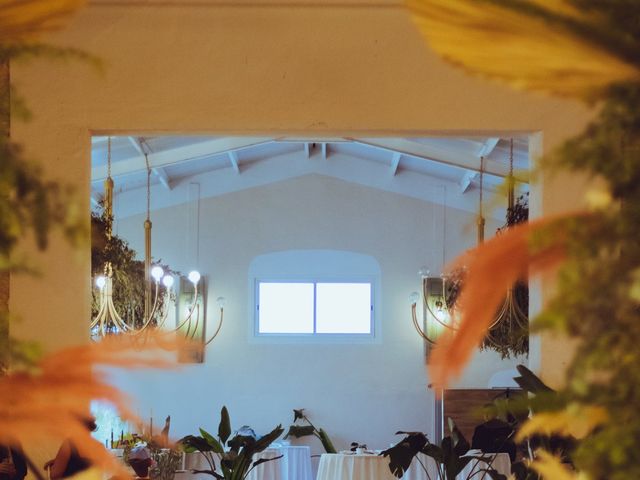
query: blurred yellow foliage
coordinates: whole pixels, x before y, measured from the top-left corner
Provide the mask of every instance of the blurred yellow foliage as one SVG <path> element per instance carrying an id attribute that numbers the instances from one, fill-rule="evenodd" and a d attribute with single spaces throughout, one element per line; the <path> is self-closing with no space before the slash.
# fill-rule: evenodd
<path id="1" fill-rule="evenodd" d="M 565 436 L 572 436 L 578 439 L 583 439 L 596 427 L 602 424 L 608 420 L 608 416 L 607 412 L 604 408 L 596 406 L 587 406 L 574 403 L 567 406 L 566 409 L 558 412 L 543 412 L 537 413 L 524 424 L 517 433 L 516 439 L 520 441 L 534 434 L 542 434 L 546 435 L 557 434 Z"/>
<path id="2" fill-rule="evenodd" d="M 561 462 L 558 458 L 547 452 L 539 449 L 536 453 L 536 461 L 532 462 L 531 465 L 544 479 L 551 480 L 589 480 L 590 477 L 586 474 L 581 472 L 577 473 L 570 470 L 564 465 Z"/>
<path id="3" fill-rule="evenodd" d="M 564 97 L 591 98 L 613 83 L 633 79 L 640 80 L 640 70 L 596 44 L 589 42 L 561 24 L 553 24 L 542 19 L 492 2 L 468 0 L 407 0 L 407 4 L 419 29 L 433 49 L 447 60 L 464 68 L 470 73 L 502 81 L 515 88 L 540 91 Z M 534 0 L 533 5 L 544 7 L 552 13 L 589 24 L 590 19 L 562 0 Z"/>
<path id="4" fill-rule="evenodd" d="M 0 43 L 7 44 L 31 40 L 40 34 L 61 27 L 68 16 L 84 5 L 86 0 L 0 0 Z"/>

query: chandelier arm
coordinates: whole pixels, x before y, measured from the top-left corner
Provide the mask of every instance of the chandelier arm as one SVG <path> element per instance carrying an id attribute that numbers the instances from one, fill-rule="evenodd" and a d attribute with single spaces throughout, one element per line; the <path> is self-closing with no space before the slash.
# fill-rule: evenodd
<path id="1" fill-rule="evenodd" d="M 186 332 L 184 333 L 184 337 L 186 338 L 190 338 L 191 334 L 192 320 L 194 317 L 190 316 L 190 317 L 189 321 L 187 325 Z"/>
<path id="2" fill-rule="evenodd" d="M 198 299 L 198 289 L 197 284 L 194 284 L 194 292 L 193 297 L 194 299 L 192 305 L 186 318 L 181 322 L 173 331 L 177 331 L 183 327 L 190 320 L 195 309 L 195 305 L 197 305 Z"/>
<path id="3" fill-rule="evenodd" d="M 163 327 L 168 317 L 168 310 L 166 307 L 166 303 L 165 305 L 163 301 L 164 306 L 164 310 L 161 315 L 159 323 L 155 326 L 159 329 Z M 165 303 L 169 296 L 168 291 L 166 292 L 165 293 L 165 298 L 166 296 Z"/>
<path id="4" fill-rule="evenodd" d="M 96 327 L 100 321 L 102 316 L 104 316 L 105 308 L 106 308 L 106 304 L 104 300 L 104 291 L 100 291 L 100 306 L 95 318 L 91 321 L 90 325 L 90 329 L 92 329 Z"/>
<path id="5" fill-rule="evenodd" d="M 426 283 L 423 278 L 423 298 L 424 306 L 434 319 L 438 323 L 442 326 L 453 331 L 457 331 L 458 329 L 452 326 L 441 321 L 431 309 L 428 302 L 427 297 L 428 299 L 428 294 L 427 290 Z M 444 279 L 442 279 L 443 283 L 443 303 L 451 319 L 453 320 L 453 317 L 451 313 L 451 310 L 447 307 L 444 292 Z"/>
<path id="6" fill-rule="evenodd" d="M 146 313 L 145 316 L 143 326 L 138 329 L 136 333 L 140 334 L 146 330 L 151 324 L 154 319 L 155 313 L 157 308 L 158 300 L 159 288 L 159 284 L 156 280 L 155 284 L 154 297 L 153 307 L 147 317 Z"/>
<path id="7" fill-rule="evenodd" d="M 195 316 L 195 322 L 193 326 L 193 329 L 189 337 L 192 341 L 194 339 L 197 332 L 197 329 L 200 322 L 200 311 L 199 307 L 197 313 Z M 189 327 L 191 327 L 191 323 L 190 322 Z"/>
<path id="8" fill-rule="evenodd" d="M 416 330 L 421 337 L 426 341 L 433 345 L 435 345 L 436 342 L 428 337 L 428 336 L 420 326 L 418 320 L 417 321 L 416 305 L 414 302 L 411 307 L 411 311 L 413 324 Z"/>
<path id="9" fill-rule="evenodd" d="M 434 320 L 442 326 L 453 331 L 458 331 L 458 328 L 455 327 L 444 322 L 439 319 L 429 306 L 428 302 L 425 300 L 424 304 L 428 312 L 433 316 Z"/>
<path id="10" fill-rule="evenodd" d="M 223 323 L 224 317 L 224 308 L 220 306 L 220 315 L 218 325 L 215 331 L 209 340 L 205 342 L 205 346 L 207 346 L 216 338 L 220 331 Z"/>

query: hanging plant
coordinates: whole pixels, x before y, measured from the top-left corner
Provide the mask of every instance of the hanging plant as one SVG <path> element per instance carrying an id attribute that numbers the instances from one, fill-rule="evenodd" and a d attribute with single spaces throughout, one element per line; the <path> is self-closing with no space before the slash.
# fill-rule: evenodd
<path id="1" fill-rule="evenodd" d="M 529 351 L 528 305 L 529 301 L 528 285 L 524 282 L 517 282 L 508 294 L 512 296 L 511 305 L 505 304 L 507 298 L 496 312 L 494 318 L 503 317 L 500 321 L 487 332 L 480 346 L 481 349 L 490 349 L 500 353 L 502 359 L 520 355 L 527 355 Z M 515 199 L 513 207 L 507 209 L 506 221 L 505 225 L 497 230 L 498 235 L 514 225 L 528 221 L 529 208 L 528 201 L 528 192 Z M 456 302 L 465 282 L 466 272 L 464 266 L 453 270 L 447 275 L 446 289 L 445 293 L 446 303 L 450 309 L 455 310 Z M 510 308 L 518 308 L 519 312 L 509 312 Z M 507 306 L 505 313 L 501 310 Z"/>
<path id="2" fill-rule="evenodd" d="M 528 283 L 520 281 L 515 283 L 509 293 L 511 297 L 510 304 L 505 301 L 496 314 L 496 318 L 503 317 L 500 321 L 488 331 L 481 345 L 481 349 L 491 349 L 500 353 L 502 358 L 509 358 L 513 355 L 527 355 L 529 351 L 529 324 L 528 320 L 529 298 Z M 529 211 L 528 192 L 516 198 L 512 207 L 507 208 L 506 224 L 497 230 L 498 235 L 515 225 L 528 221 Z"/>

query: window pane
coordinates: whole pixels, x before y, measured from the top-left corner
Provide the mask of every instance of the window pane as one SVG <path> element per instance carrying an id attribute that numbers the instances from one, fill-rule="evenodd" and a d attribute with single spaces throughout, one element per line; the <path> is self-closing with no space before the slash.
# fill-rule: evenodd
<path id="1" fill-rule="evenodd" d="M 261 283 L 259 285 L 259 318 L 258 333 L 313 333 L 314 284 L 310 283 Z"/>
<path id="2" fill-rule="evenodd" d="M 318 283 L 316 287 L 317 291 L 316 312 L 316 332 L 321 333 L 348 333 L 371 334 L 371 284 L 367 283 Z"/>

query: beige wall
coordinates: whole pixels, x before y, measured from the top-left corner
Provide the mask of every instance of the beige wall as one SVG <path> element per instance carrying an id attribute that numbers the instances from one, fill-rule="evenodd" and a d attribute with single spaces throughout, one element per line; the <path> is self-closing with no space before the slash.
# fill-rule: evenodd
<path id="1" fill-rule="evenodd" d="M 483 132 L 541 131 L 545 150 L 582 128 L 587 111 L 572 103 L 512 91 L 471 78 L 439 61 L 424 45 L 405 11 L 398 7 L 347 8 L 306 4 L 299 8 L 279 6 L 152 6 L 89 6 L 77 16 L 68 29 L 54 38 L 58 43 L 83 49 L 101 58 L 105 69 L 102 75 L 83 64 L 40 61 L 25 65 L 12 65 L 15 84 L 28 99 L 35 116 L 31 123 L 14 125 L 13 136 L 27 145 L 29 155 L 44 162 L 49 173 L 76 186 L 83 196 L 83 208 L 88 212 L 90 137 L 92 132 L 135 133 L 277 133 L 318 135 L 368 133 L 403 136 L 441 132 L 456 134 Z M 34 260 L 43 266 L 42 279 L 12 278 L 11 309 L 24 317 L 14 333 L 41 341 L 48 348 L 85 340 L 89 282 L 88 249 L 79 257 L 60 240 L 53 241 L 46 255 L 34 255 Z M 542 208 L 551 210 L 566 186 L 548 186 Z M 555 350 L 542 347 L 542 367 L 555 364 Z"/>

